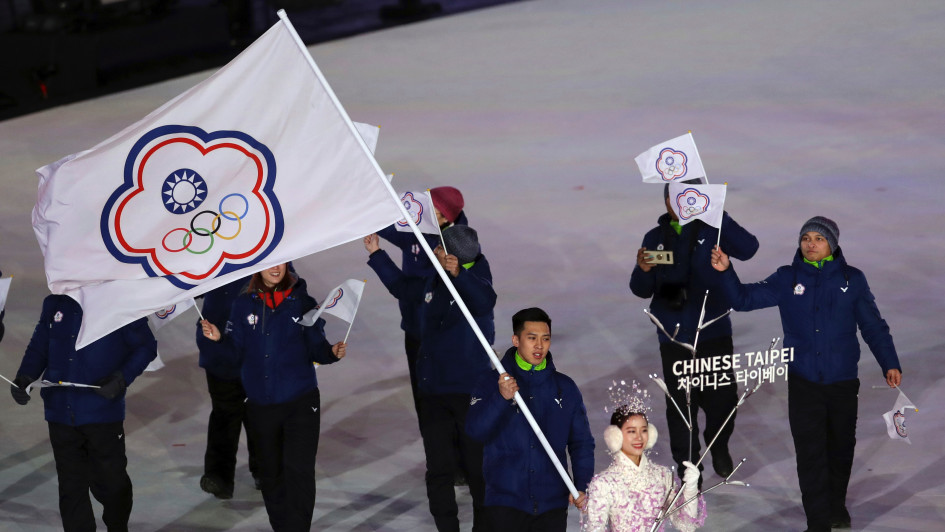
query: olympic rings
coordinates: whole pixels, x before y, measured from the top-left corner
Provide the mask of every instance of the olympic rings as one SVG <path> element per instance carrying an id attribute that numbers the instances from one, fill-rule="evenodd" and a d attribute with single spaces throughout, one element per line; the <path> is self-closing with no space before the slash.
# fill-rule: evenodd
<path id="1" fill-rule="evenodd" d="M 230 219 L 230 218 L 226 216 L 227 213 L 231 214 L 236 218 L 232 218 L 237 221 L 239 225 L 237 231 L 233 235 L 229 236 L 224 236 L 218 233 L 216 234 L 219 238 L 227 240 L 231 240 L 240 234 L 242 227 L 242 217 L 237 216 L 235 212 L 231 211 L 223 211 L 225 212 L 216 215 L 213 220 L 214 222 L 218 221 L 221 216 Z"/>
<path id="2" fill-rule="evenodd" d="M 195 228 L 193 232 L 196 232 L 196 229 L 200 229 L 207 232 L 207 235 L 201 235 L 198 232 L 197 234 L 201 236 L 210 236 L 210 244 L 205 250 L 201 251 L 194 251 L 190 249 L 189 244 L 183 249 L 193 254 L 204 254 L 208 252 L 212 247 L 214 242 L 213 233 L 209 232 L 204 228 Z M 191 231 L 188 231 L 185 239 L 191 235 Z"/>
<path id="3" fill-rule="evenodd" d="M 222 222 L 212 229 L 213 230 L 209 230 L 202 228 L 198 228 L 194 226 L 197 217 L 205 213 L 215 215 L 215 221 L 218 217 L 215 212 L 208 210 L 204 210 L 195 215 L 191 220 L 190 227 L 192 232 L 200 236 L 209 236 L 217 232 L 220 228 Z M 201 233 L 200 231 L 204 231 L 206 233 Z M 213 223 L 211 223 L 211 227 L 213 227 Z"/>
<path id="4" fill-rule="evenodd" d="M 247 215 L 249 207 L 249 203 L 245 196 L 239 193 L 232 193 L 223 197 L 220 202 L 218 208 L 223 214 L 226 219 L 234 221 L 241 219 Z M 244 211 L 242 215 L 237 215 L 229 210 L 224 210 L 223 203 L 229 198 L 235 196 L 241 198 L 244 202 Z M 235 218 L 232 218 L 226 215 L 226 213 L 234 214 Z"/>
<path id="5" fill-rule="evenodd" d="M 180 252 L 188 248 L 193 238 L 187 230 L 183 228 L 176 228 L 171 230 L 166 234 L 162 240 L 162 245 L 167 252 L 175 253 Z M 166 241 L 167 237 L 177 231 L 186 231 L 185 240 L 189 235 L 190 241 L 184 243 L 183 247 L 179 249 L 171 249 L 167 246 Z"/>
<path id="6" fill-rule="evenodd" d="M 180 227 L 172 229 L 165 234 L 162 240 L 162 245 L 165 250 L 171 253 L 178 253 L 184 251 L 198 255 L 207 253 L 214 246 L 215 240 L 214 235 L 224 240 L 234 240 L 242 231 L 242 220 L 248 213 L 250 204 L 245 195 L 238 193 L 232 193 L 223 197 L 219 203 L 220 213 L 210 210 L 203 210 L 194 215 L 190 222 L 190 230 Z M 230 197 L 237 197 L 243 200 L 244 204 L 243 214 L 238 214 L 233 210 L 224 210 L 224 204 Z M 184 232 L 182 240 L 182 247 L 171 249 L 167 243 L 167 238 L 178 231 Z M 210 237 L 210 242 L 204 250 L 196 251 L 190 248 L 194 241 L 194 235 L 202 237 Z M 218 234 L 224 224 L 224 220 L 237 221 L 237 227 L 234 233 L 230 235 Z M 213 215 L 208 228 L 197 226 L 197 218 L 205 214 Z"/>

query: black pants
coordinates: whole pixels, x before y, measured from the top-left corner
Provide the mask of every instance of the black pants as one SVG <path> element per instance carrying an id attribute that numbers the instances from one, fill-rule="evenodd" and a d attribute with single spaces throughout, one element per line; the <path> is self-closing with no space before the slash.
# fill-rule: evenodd
<path id="1" fill-rule="evenodd" d="M 419 339 L 406 332 L 405 333 L 404 345 L 407 361 L 413 401 L 419 424 L 420 408 L 418 385 L 418 381 L 416 373 L 416 364 L 421 344 Z"/>
<path id="2" fill-rule="evenodd" d="M 483 511 L 485 487 L 482 472 L 483 445 L 465 435 L 466 416 L 469 406 L 470 396 L 466 394 L 422 395 L 420 399 L 421 417 L 421 431 L 426 459 L 426 485 L 430 511 L 439 532 L 459 532 L 458 509 L 455 496 L 454 481 L 457 466 L 455 458 L 457 450 L 467 474 L 467 481 L 473 501 L 473 532 L 480 532 L 488 529 Z"/>
<path id="3" fill-rule="evenodd" d="M 486 506 L 485 511 L 491 525 L 492 532 L 565 532 L 567 528 L 567 517 L 568 507 L 559 508 L 547 511 L 541 514 L 535 515 L 511 507 L 499 506 Z"/>
<path id="4" fill-rule="evenodd" d="M 209 418 L 207 436 L 207 447 L 204 460 L 204 474 L 217 478 L 226 485 L 233 487 L 240 433 L 245 423 L 245 392 L 240 381 L 220 380 L 207 371 L 206 377 L 212 408 Z M 247 443 L 249 459 L 249 469 L 253 476 L 257 476 L 253 440 L 247 429 Z"/>
<path id="5" fill-rule="evenodd" d="M 264 501 L 270 522 L 274 532 L 310 531 L 315 501 L 315 466 L 320 427 L 320 396 L 317 389 L 290 402 L 272 405 L 258 405 L 247 403 L 247 416 L 257 455 L 259 477 Z"/>
<path id="6" fill-rule="evenodd" d="M 832 516 L 844 514 L 846 494 L 853 462 L 856 439 L 855 435 L 857 418 L 859 380 L 855 379 L 824 385 L 813 383 L 792 375 L 789 378 L 789 419 L 796 452 L 798 478 L 809 529 L 813 531 L 830 531 L 829 523 Z"/>
<path id="7" fill-rule="evenodd" d="M 690 395 L 690 406 L 692 426 L 692 433 L 687 429 L 685 421 L 670 400 L 666 399 L 667 426 L 669 433 L 671 452 L 680 477 L 684 471 L 683 461 L 697 462 L 701 449 L 699 436 L 698 411 L 701 407 L 705 414 L 705 428 L 703 435 L 707 446 L 711 442 L 738 401 L 738 393 L 733 371 L 719 372 L 718 375 L 726 373 L 730 376 L 729 385 L 715 388 L 692 389 Z M 686 390 L 678 389 L 678 378 L 674 375 L 672 366 L 676 361 L 692 360 L 692 355 L 690 351 L 674 343 L 660 343 L 660 349 L 665 380 L 670 393 L 684 414 L 688 415 L 687 411 Z M 719 355 L 730 355 L 734 352 L 731 336 L 700 341 L 697 347 L 697 358 L 709 358 Z M 714 452 L 723 451 L 727 452 L 729 439 L 734 430 L 735 414 L 722 429 L 712 448 Z"/>
<path id="8" fill-rule="evenodd" d="M 103 521 L 110 532 L 126 532 L 133 501 L 132 484 L 126 470 L 127 465 L 123 422 L 70 426 L 49 422 L 48 427 L 59 481 L 59 507 L 65 532 L 80 532 L 95 531 L 96 525 L 89 494 L 90 492 L 103 506 Z"/>

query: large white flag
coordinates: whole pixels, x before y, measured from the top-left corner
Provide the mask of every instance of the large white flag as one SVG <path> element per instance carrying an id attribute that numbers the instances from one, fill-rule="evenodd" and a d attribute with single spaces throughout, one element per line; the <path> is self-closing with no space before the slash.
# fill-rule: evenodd
<path id="1" fill-rule="evenodd" d="M 5 310 L 5 305 L 9 292 L 12 280 L 12 276 L 7 278 L 0 279 L 0 311 Z"/>
<path id="2" fill-rule="evenodd" d="M 148 314 L 147 318 L 154 331 L 160 330 L 165 325 L 184 312 L 195 305 L 194 299 L 187 299 L 179 303 L 167 306 L 155 312 Z"/>
<path id="3" fill-rule="evenodd" d="M 254 272 L 363 237 L 403 218 L 379 165 L 286 19 L 282 19 L 230 63 L 209 78 L 100 144 L 39 169 L 39 197 L 33 211 L 33 227 L 43 253 L 49 289 L 77 299 L 85 315 L 76 344 L 79 348 L 136 319 Z"/>
<path id="4" fill-rule="evenodd" d="M 422 233 L 436 235 L 440 234 L 439 224 L 436 218 L 431 196 L 428 191 L 406 191 L 401 196 L 401 200 L 405 208 L 411 216 L 415 224 Z M 406 220 L 402 218 L 395 224 L 395 228 L 399 231 L 406 232 L 412 231 Z"/>
<path id="5" fill-rule="evenodd" d="M 699 219 L 713 227 L 720 228 L 722 223 L 727 185 L 689 185 L 682 183 L 674 182 L 669 184 L 669 205 L 677 215 L 680 225 L 684 225 L 694 220 Z"/>
<path id="6" fill-rule="evenodd" d="M 323 313 L 331 314 L 349 323 L 353 323 L 365 285 L 364 281 L 350 279 L 333 289 L 317 308 L 310 311 L 296 321 L 300 324 L 306 326 L 312 326 Z"/>
<path id="7" fill-rule="evenodd" d="M 665 183 L 700 178 L 707 182 L 706 175 L 691 132 L 652 147 L 639 155 L 635 159 L 645 183 Z"/>
<path id="8" fill-rule="evenodd" d="M 918 413 L 918 410 L 900 390 L 896 401 L 892 409 L 882 415 L 887 427 L 887 434 L 891 439 L 898 440 L 911 444 L 906 426 L 906 414 L 907 410 L 913 410 Z"/>

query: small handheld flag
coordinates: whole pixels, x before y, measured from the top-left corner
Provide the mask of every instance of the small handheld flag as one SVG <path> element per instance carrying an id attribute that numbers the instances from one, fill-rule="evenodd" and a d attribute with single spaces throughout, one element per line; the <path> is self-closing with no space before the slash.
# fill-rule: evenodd
<path id="1" fill-rule="evenodd" d="M 669 204 L 676 214 L 680 225 L 684 225 L 699 218 L 707 224 L 720 229 L 722 224 L 727 185 L 689 185 L 682 183 L 674 182 L 669 184 Z"/>
<path id="2" fill-rule="evenodd" d="M 300 325 L 307 326 L 313 326 L 323 312 L 331 314 L 351 324 L 354 320 L 365 285 L 364 281 L 349 279 L 331 291 L 319 307 L 310 311 L 297 320 Z"/>
<path id="3" fill-rule="evenodd" d="M 189 298 L 179 303 L 165 307 L 148 315 L 148 320 L 155 332 L 191 307 L 196 305 L 193 298 Z"/>
<path id="4" fill-rule="evenodd" d="M 701 178 L 707 182 L 706 174 L 693 138 L 691 132 L 654 146 L 640 154 L 635 159 L 642 176 L 643 183 L 664 183 Z"/>
<path id="5" fill-rule="evenodd" d="M 918 413 L 918 408 L 914 406 L 900 389 L 898 396 L 891 410 L 882 415 L 886 425 L 888 435 L 891 439 L 903 441 L 906 443 L 911 444 L 906 426 L 906 412 L 910 410 Z"/>
<path id="6" fill-rule="evenodd" d="M 425 234 L 440 235 L 440 230 L 436 217 L 431 196 L 428 191 L 406 191 L 401 196 L 401 200 L 404 206 L 421 232 Z M 411 232 L 411 229 L 406 220 L 402 219 L 394 224 L 397 230 L 403 232 Z"/>

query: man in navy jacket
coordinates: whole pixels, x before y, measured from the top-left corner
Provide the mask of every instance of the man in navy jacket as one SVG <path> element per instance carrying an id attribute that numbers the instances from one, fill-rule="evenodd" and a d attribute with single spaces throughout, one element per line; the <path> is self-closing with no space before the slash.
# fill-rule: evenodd
<path id="1" fill-rule="evenodd" d="M 392 295 L 401 300 L 407 300 L 421 304 L 421 343 L 416 364 L 416 370 L 420 400 L 420 425 L 426 458 L 426 484 L 430 510 L 439 532 L 459 532 L 458 509 L 453 488 L 457 465 L 454 454 L 458 453 L 462 460 L 473 501 L 474 515 L 473 532 L 486 530 L 486 520 L 482 512 L 484 485 L 482 474 L 482 445 L 466 435 L 464 428 L 472 390 L 479 377 L 490 369 L 489 358 L 468 322 L 439 276 L 407 277 L 379 247 L 377 235 L 370 235 L 363 240 L 370 255 L 368 262 Z M 488 342 L 494 342 L 494 323 L 493 310 L 496 300 L 489 263 L 481 253 L 476 230 L 463 225 L 456 225 L 442 231 L 448 254 L 439 246 L 436 251 L 438 259 Z"/>
<path id="2" fill-rule="evenodd" d="M 854 456 L 857 411 L 859 344 L 856 334 L 857 328 L 879 364 L 889 387 L 901 384 L 901 368 L 888 325 L 881 316 L 863 273 L 846 263 L 838 243 L 839 229 L 835 221 L 819 216 L 810 219 L 801 228 L 798 249 L 791 265 L 783 266 L 762 282 L 745 285 L 740 282 L 726 254 L 718 248 L 712 252 L 712 266 L 723 273 L 718 279 L 736 311 L 746 311 L 777 306 L 780 312 L 785 346 L 794 349 L 794 359 L 789 364 L 788 402 L 790 426 L 795 445 L 799 485 L 810 531 L 828 531 L 832 528 L 850 528 L 850 516 L 844 503 Z"/>
<path id="3" fill-rule="evenodd" d="M 676 340 L 690 344 L 694 342 L 704 299 L 706 322 L 724 314 L 732 306 L 718 290 L 710 290 L 706 300 L 706 292 L 716 274 L 709 264 L 709 255 L 719 236 L 719 230 L 698 219 L 682 226 L 669 202 L 668 183 L 664 188 L 664 201 L 667 212 L 659 217 L 657 227 L 647 232 L 638 251 L 636 265 L 631 275 L 630 286 L 632 293 L 641 298 L 651 298 L 650 311 L 671 334 L 679 326 Z M 690 390 L 692 431 L 668 397 L 666 411 L 671 451 L 680 476 L 686 469 L 682 463 L 699 456 L 700 448 L 698 414 L 700 407 L 705 413 L 704 439 L 707 444 L 719 433 L 712 450 L 713 468 L 720 477 L 728 477 L 734 466 L 727 444 L 734 430 L 735 416 L 724 425 L 738 400 L 733 371 L 716 372 L 715 380 L 727 378 L 730 385 Z M 692 360 L 691 350 L 672 342 L 664 333 L 657 331 L 664 378 L 671 394 L 684 413 L 686 408 L 686 394 L 672 368 L 677 361 Z M 696 346 L 699 359 L 733 354 L 731 320 L 726 315 L 701 331 Z M 749 260 L 760 246 L 757 239 L 724 212 L 721 231 L 721 243 L 736 259 Z M 674 264 L 655 264 L 647 258 L 646 251 L 663 251 L 674 252 Z"/>
<path id="4" fill-rule="evenodd" d="M 551 318 L 539 307 L 518 311 L 513 317 L 513 346 L 506 351 L 502 363 L 507 372 L 499 375 L 492 371 L 481 378 L 472 395 L 466 426 L 467 434 L 484 444 L 483 474 L 486 482 L 485 506 L 493 531 L 528 532 L 565 531 L 569 501 L 583 510 L 587 486 L 594 473 L 594 443 L 581 393 L 572 379 L 557 371 L 549 351 L 551 340 Z M 567 465 L 566 452 L 570 456 L 574 483 L 581 496 L 574 500 L 536 435 L 513 399 L 516 391 L 520 393 L 560 462 Z"/>
<path id="5" fill-rule="evenodd" d="M 23 406 L 30 400 L 27 387 L 42 376 L 48 381 L 98 385 L 98 388 L 46 387 L 41 391 L 59 482 L 59 507 L 65 531 L 95 530 L 95 520 L 89 496 L 89 491 L 103 506 L 103 520 L 110 532 L 127 531 L 132 504 L 132 485 L 126 470 L 127 463 L 123 423 L 125 415 L 125 390 L 156 356 L 156 341 L 144 317 L 101 338 L 79 350 L 74 349 L 82 318 L 82 309 L 76 301 L 64 295 L 50 295 L 45 298 L 39 322 L 35 329 L 11 390 L 14 399 Z"/>

